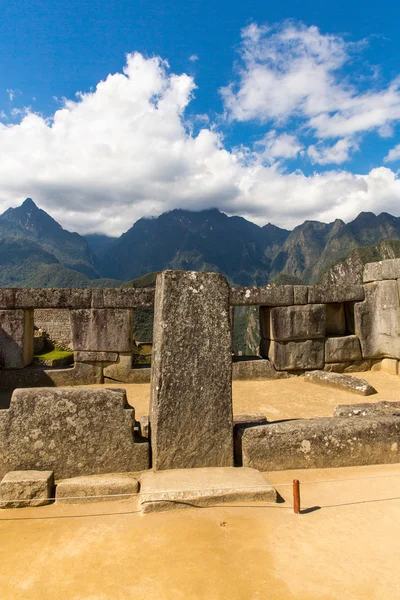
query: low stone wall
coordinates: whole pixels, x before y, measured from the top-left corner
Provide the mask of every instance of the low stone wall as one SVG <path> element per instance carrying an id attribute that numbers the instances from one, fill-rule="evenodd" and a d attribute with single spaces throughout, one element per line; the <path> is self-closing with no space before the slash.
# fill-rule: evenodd
<path id="1" fill-rule="evenodd" d="M 56 346 L 68 350 L 73 350 L 72 334 L 69 309 L 36 309 L 34 312 L 34 326 L 43 331 L 48 335 L 48 339 Z"/>

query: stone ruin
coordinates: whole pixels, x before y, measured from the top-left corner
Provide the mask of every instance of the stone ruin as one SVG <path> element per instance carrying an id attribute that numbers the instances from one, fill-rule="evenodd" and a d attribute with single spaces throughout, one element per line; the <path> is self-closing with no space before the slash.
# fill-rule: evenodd
<path id="1" fill-rule="evenodd" d="M 303 419 L 272 423 L 250 418 L 232 420 L 232 378 L 265 379 L 293 376 L 316 370 L 344 373 L 382 367 L 396 374 L 400 357 L 400 259 L 366 265 L 363 285 L 229 287 L 224 277 L 216 273 L 165 271 L 158 275 L 156 289 L 0 289 L 0 388 L 15 388 L 9 409 L 0 410 L 0 477 L 13 470 L 42 470 L 54 472 L 56 479 L 94 474 L 138 471 L 241 466 L 265 470 L 357 465 L 399 461 L 400 423 L 396 409 L 364 414 L 362 419 L 347 418 L 354 413 L 322 419 Z M 33 354 L 33 311 L 40 309 L 69 309 L 75 363 L 72 369 L 48 369 L 29 367 Z M 260 306 L 261 359 L 232 363 L 232 306 Z M 137 382 L 149 380 L 151 372 L 150 432 L 146 432 L 135 419 L 134 409 L 127 404 L 125 391 L 63 387 L 116 381 Z M 132 341 L 134 309 L 155 307 L 152 369 L 132 369 Z"/>

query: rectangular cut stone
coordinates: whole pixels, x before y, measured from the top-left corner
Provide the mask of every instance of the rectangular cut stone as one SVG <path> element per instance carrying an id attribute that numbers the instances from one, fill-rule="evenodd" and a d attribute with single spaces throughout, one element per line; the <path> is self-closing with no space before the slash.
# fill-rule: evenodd
<path id="1" fill-rule="evenodd" d="M 398 360 L 396 359 L 385 358 L 380 360 L 374 361 L 371 367 L 371 371 L 382 371 L 394 375 L 398 375 Z"/>
<path id="2" fill-rule="evenodd" d="M 359 340 L 357 336 L 346 336 L 342 337 L 327 338 L 325 342 L 325 363 L 336 363 L 361 360 L 361 349 Z"/>
<path id="3" fill-rule="evenodd" d="M 30 364 L 33 359 L 33 339 L 34 335 L 33 314 L 33 310 L 0 310 L 0 368 L 11 369 L 20 369 Z"/>
<path id="4" fill-rule="evenodd" d="M 347 284 L 334 285 L 326 284 L 328 285 L 314 286 L 309 286 L 308 301 L 310 303 L 323 303 L 346 302 L 360 301 L 364 300 L 365 295 L 363 285 L 353 284 L 345 285 Z"/>
<path id="5" fill-rule="evenodd" d="M 382 273 L 382 279 L 385 280 L 400 279 L 400 259 L 396 258 L 397 259 L 389 259 L 382 261 L 381 265 Z"/>
<path id="6" fill-rule="evenodd" d="M 292 285 L 275 286 L 275 285 L 268 284 L 268 285 L 256 287 L 257 286 L 247 287 L 235 287 L 230 289 L 230 304 L 234 306 L 248 305 L 271 306 L 284 306 L 293 305 L 294 301 L 294 290 Z"/>
<path id="7" fill-rule="evenodd" d="M 133 309 L 77 309 L 70 311 L 72 336 L 72 343 L 74 351 L 119 352 L 128 352 L 132 350 L 133 344 Z"/>
<path id="8" fill-rule="evenodd" d="M 305 374 L 305 381 L 338 389 L 364 396 L 368 396 L 377 393 L 376 389 L 371 386 L 366 380 L 349 375 L 330 372 L 319 371 L 316 371 Z"/>
<path id="9" fill-rule="evenodd" d="M 346 332 L 345 310 L 343 303 L 330 303 L 326 305 L 326 335 L 336 335 L 343 336 Z"/>
<path id="10" fill-rule="evenodd" d="M 0 478 L 12 470 L 27 470 L 31 469 L 52 470 L 56 479 L 93 474 L 142 471 L 149 468 L 149 444 L 142 440 L 136 440 L 134 435 L 135 417 L 134 409 L 127 402 L 125 390 L 118 389 L 76 388 L 49 388 L 17 389 L 13 393 L 9 410 L 0 410 Z"/>
<path id="11" fill-rule="evenodd" d="M 104 307 L 113 308 L 151 308 L 154 304 L 154 300 L 155 292 L 154 288 L 107 288 L 103 290 L 103 297 Z"/>
<path id="12" fill-rule="evenodd" d="M 294 304 L 301 305 L 308 304 L 308 286 L 299 285 L 295 285 L 293 286 L 294 290 Z"/>
<path id="13" fill-rule="evenodd" d="M 271 309 L 271 339 L 278 341 L 299 340 L 316 339 L 325 337 L 325 333 L 326 313 L 324 305 L 306 305 L 302 306 L 295 306 L 276 308 Z"/>
<path id="14" fill-rule="evenodd" d="M 380 262 L 368 263 L 364 266 L 363 277 L 363 282 L 368 283 L 377 281 L 381 281 L 383 279 L 382 274 L 382 261 L 378 261 Z"/>
<path id="15" fill-rule="evenodd" d="M 324 340 L 308 340 L 304 341 L 291 341 L 285 342 L 271 341 L 270 347 L 269 358 L 278 371 L 287 370 L 322 369 L 324 365 Z"/>
<path id="16" fill-rule="evenodd" d="M 34 507 L 47 504 L 52 501 L 52 497 L 54 485 L 54 475 L 52 471 L 44 471 L 29 470 L 25 471 L 13 471 L 6 474 L 0 484 L 0 508 L 13 508 Z"/>
<path id="17" fill-rule="evenodd" d="M 15 308 L 15 289 L 13 288 L 0 288 L 0 308 L 1 310 Z"/>
<path id="18" fill-rule="evenodd" d="M 288 375 L 284 373 L 276 371 L 272 363 L 268 360 L 242 360 L 233 363 L 232 380 L 268 380 L 288 377 Z"/>
<path id="19" fill-rule="evenodd" d="M 362 417 L 369 416 L 367 417 L 386 416 L 400 416 L 400 402 L 394 402 L 383 401 L 375 403 L 365 403 L 342 405 L 338 405 L 334 410 L 333 417 Z"/>
<path id="20" fill-rule="evenodd" d="M 79 363 L 83 363 L 88 362 L 86 363 L 105 362 L 116 362 L 118 359 L 118 353 L 114 352 L 88 352 L 78 351 L 74 353 L 74 360 Z"/>
<path id="21" fill-rule="evenodd" d="M 252 467 L 264 471 L 272 471 L 311 468 L 329 468 L 390 463 L 398 463 L 400 459 L 400 421 L 399 417 L 384 416 L 375 418 L 365 417 L 361 419 L 337 418 L 332 417 L 278 422 L 244 429 L 241 439 L 242 462 L 244 466 Z"/>
<path id="22" fill-rule="evenodd" d="M 129 474 L 112 474 L 84 476 L 69 479 L 65 479 L 57 484 L 56 493 L 56 500 L 57 504 L 77 504 L 104 501 L 131 499 L 138 495 L 139 487 L 138 481 Z"/>
<path id="23" fill-rule="evenodd" d="M 393 280 L 371 283 L 365 286 L 366 297 L 363 303 L 355 303 L 355 332 L 360 340 L 363 358 L 395 358 L 400 359 L 400 308 L 397 281 Z"/>
<path id="24" fill-rule="evenodd" d="M 180 509 L 193 506 L 204 507 L 239 501 L 245 502 L 254 501 L 277 502 L 277 492 L 269 483 L 260 472 L 254 469 L 229 467 L 226 468 L 211 468 L 181 469 L 170 471 L 143 473 L 141 480 L 141 505 L 143 513 Z"/>
<path id="25" fill-rule="evenodd" d="M 165 271 L 157 276 L 155 304 L 150 411 L 151 435 L 153 466 L 154 470 L 201 467 L 231 466 L 233 462 L 232 411 L 232 366 L 229 298 L 229 287 L 223 275 L 215 273 Z"/>

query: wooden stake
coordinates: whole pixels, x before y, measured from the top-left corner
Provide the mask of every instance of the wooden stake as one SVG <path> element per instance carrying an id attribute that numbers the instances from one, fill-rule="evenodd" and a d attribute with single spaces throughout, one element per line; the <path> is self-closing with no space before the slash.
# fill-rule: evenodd
<path id="1" fill-rule="evenodd" d="M 293 503 L 294 513 L 296 514 L 300 514 L 301 510 L 300 509 L 300 484 L 299 480 L 295 479 L 297 480 L 293 480 Z"/>

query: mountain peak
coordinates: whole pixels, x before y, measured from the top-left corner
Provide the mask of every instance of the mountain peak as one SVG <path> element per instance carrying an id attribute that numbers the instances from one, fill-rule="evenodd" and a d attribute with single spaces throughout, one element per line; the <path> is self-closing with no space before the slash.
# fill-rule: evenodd
<path id="1" fill-rule="evenodd" d="M 34 201 L 30 198 L 26 198 L 24 202 L 22 203 L 21 208 L 29 209 L 32 208 L 38 208 Z"/>

